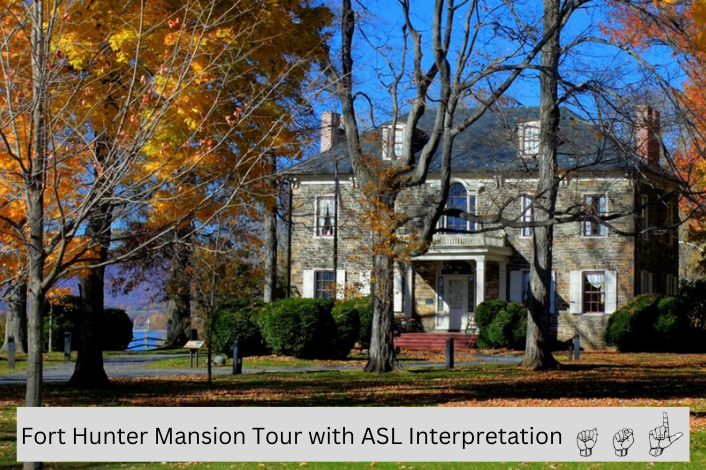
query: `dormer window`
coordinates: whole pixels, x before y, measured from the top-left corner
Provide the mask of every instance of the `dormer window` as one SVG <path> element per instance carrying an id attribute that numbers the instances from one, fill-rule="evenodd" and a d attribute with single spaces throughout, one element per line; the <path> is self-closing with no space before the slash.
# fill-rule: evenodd
<path id="1" fill-rule="evenodd" d="M 382 131 L 383 147 L 382 156 L 384 160 L 390 160 L 402 156 L 404 142 L 405 126 L 402 124 L 397 124 L 393 132 L 392 126 L 384 127 Z"/>
<path id="2" fill-rule="evenodd" d="M 539 121 L 530 121 L 520 125 L 519 132 L 521 156 L 526 157 L 533 157 L 539 154 L 540 142 L 540 125 Z"/>

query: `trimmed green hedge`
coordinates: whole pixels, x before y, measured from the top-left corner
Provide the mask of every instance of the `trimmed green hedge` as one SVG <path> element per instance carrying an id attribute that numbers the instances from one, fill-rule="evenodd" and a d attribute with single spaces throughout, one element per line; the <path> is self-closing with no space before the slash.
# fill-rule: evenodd
<path id="1" fill-rule="evenodd" d="M 481 348 L 493 348 L 524 349 L 525 345 L 527 322 L 527 311 L 525 306 L 519 303 L 495 299 L 482 302 L 476 309 L 475 320 L 480 332 L 476 344 Z"/>
<path id="2" fill-rule="evenodd" d="M 336 329 L 336 333 L 333 346 L 336 357 L 346 357 L 359 339 L 361 335 L 361 312 L 365 311 L 368 303 L 370 304 L 370 312 L 372 312 L 372 302 L 367 298 L 354 298 L 336 305 L 332 310 L 332 314 Z M 371 334 L 368 331 L 368 343 Z M 367 327 L 369 330 L 372 326 L 371 323 Z M 362 314 L 367 316 L 366 312 Z"/>
<path id="3" fill-rule="evenodd" d="M 291 298 L 273 302 L 265 306 L 258 318 L 258 322 L 262 334 L 267 344 L 275 354 L 304 358 L 327 358 L 336 356 L 336 326 L 331 313 L 333 306 L 333 301 L 329 300 L 298 298 Z"/>
<path id="4" fill-rule="evenodd" d="M 688 317 L 683 308 L 681 299 L 673 297 L 665 297 L 655 294 L 646 294 L 635 297 L 625 306 L 613 313 L 608 320 L 604 336 L 607 345 L 615 347 L 622 352 L 682 352 L 692 349 L 693 345 L 691 339 L 694 335 L 689 325 Z"/>
<path id="5" fill-rule="evenodd" d="M 252 302 L 248 299 L 238 299 L 220 305 L 216 312 L 213 325 L 212 348 L 214 353 L 232 357 L 234 340 L 238 339 L 239 355 L 245 357 L 265 354 L 268 352 L 256 321 L 257 316 L 262 308 L 261 302 Z"/>

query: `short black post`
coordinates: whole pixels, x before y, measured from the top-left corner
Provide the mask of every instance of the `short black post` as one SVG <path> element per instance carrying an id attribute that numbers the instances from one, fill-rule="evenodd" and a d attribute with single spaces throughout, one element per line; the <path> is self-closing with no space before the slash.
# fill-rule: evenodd
<path id="1" fill-rule="evenodd" d="M 576 361 L 578 361 L 580 357 L 580 334 L 576 333 L 573 339 L 574 357 Z"/>
<path id="2" fill-rule="evenodd" d="M 446 338 L 446 369 L 454 369 L 454 338 Z"/>
<path id="3" fill-rule="evenodd" d="M 242 358 L 240 357 L 238 344 L 238 340 L 235 338 L 233 348 L 233 375 L 242 374 Z"/>
<path id="4" fill-rule="evenodd" d="M 64 358 L 67 362 L 71 360 L 71 344 L 72 334 L 69 330 L 65 332 L 64 351 Z"/>
<path id="5" fill-rule="evenodd" d="M 14 336 L 8 336 L 8 343 L 7 347 L 8 355 L 8 369 L 15 369 L 15 358 L 16 348 Z"/>
<path id="6" fill-rule="evenodd" d="M 569 341 L 568 348 L 568 360 L 571 361 L 573 360 L 573 352 L 574 354 L 573 346 L 573 342 L 571 341 Z"/>
<path id="7" fill-rule="evenodd" d="M 194 350 L 192 349 L 189 350 L 190 360 L 190 368 L 193 368 L 194 366 Z"/>

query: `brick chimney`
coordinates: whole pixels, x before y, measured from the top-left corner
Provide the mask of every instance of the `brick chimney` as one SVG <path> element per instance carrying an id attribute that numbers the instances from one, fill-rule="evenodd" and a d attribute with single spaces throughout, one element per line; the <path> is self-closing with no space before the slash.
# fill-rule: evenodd
<path id="1" fill-rule="evenodd" d="M 636 131 L 636 142 L 638 155 L 644 159 L 652 166 L 658 167 L 660 160 L 660 113 L 647 105 L 640 105 L 637 110 Z"/>
<path id="2" fill-rule="evenodd" d="M 336 145 L 345 141 L 345 132 L 343 128 L 343 124 L 340 114 L 333 112 L 327 111 L 322 113 L 321 118 L 321 133 L 320 150 L 322 153 L 327 151 Z"/>

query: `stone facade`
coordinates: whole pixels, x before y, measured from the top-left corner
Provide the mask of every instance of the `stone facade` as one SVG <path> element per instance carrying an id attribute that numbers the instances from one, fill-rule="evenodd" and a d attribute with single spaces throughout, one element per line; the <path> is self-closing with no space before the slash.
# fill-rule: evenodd
<path id="1" fill-rule="evenodd" d="M 611 312 L 627 303 L 633 296 L 649 292 L 668 294 L 678 275 L 678 231 L 669 225 L 677 218 L 677 202 L 673 194 L 676 184 L 660 170 L 653 141 L 643 146 L 651 154 L 633 167 L 617 166 L 572 171 L 562 180 L 557 205 L 558 211 L 575 212 L 592 204 L 610 218 L 600 230 L 596 224 L 591 231 L 583 220 L 555 225 L 553 249 L 553 329 L 556 340 L 566 341 L 578 333 L 582 338 L 582 346 L 591 349 L 605 348 L 601 335 Z M 397 268 L 395 287 L 395 310 L 400 317 L 413 318 L 423 331 L 465 329 L 476 305 L 484 300 L 495 298 L 523 301 L 523 291 L 532 251 L 532 236 L 519 228 L 508 228 L 501 231 L 474 233 L 440 233 L 426 254 L 408 260 Z M 291 276 L 294 295 L 319 296 L 319 273 L 336 271 L 337 297 L 368 294 L 372 261 L 372 233 L 360 195 L 349 171 L 340 175 L 340 196 L 335 204 L 338 214 L 338 237 L 320 232 L 323 204 L 330 204 L 336 191 L 333 172 L 297 174 L 293 186 L 292 266 Z M 455 172 L 450 183 L 463 186 L 472 211 L 479 215 L 502 214 L 508 220 L 522 220 L 524 196 L 530 199 L 537 185 L 536 176 L 532 171 L 501 171 L 491 169 Z M 440 185 L 432 175 L 424 186 L 402 193 L 398 199 L 397 211 L 425 205 L 438 196 Z M 413 236 L 416 229 L 412 224 L 400 230 L 400 237 Z"/>

